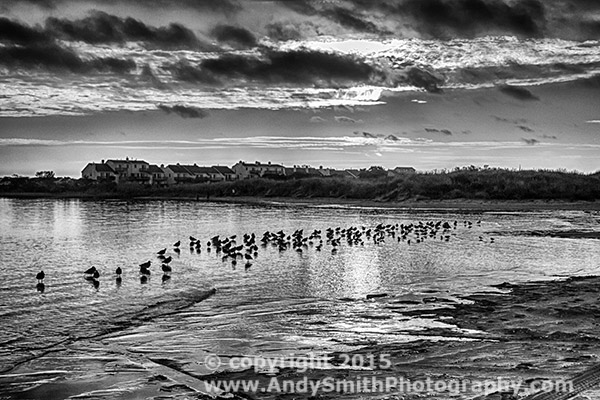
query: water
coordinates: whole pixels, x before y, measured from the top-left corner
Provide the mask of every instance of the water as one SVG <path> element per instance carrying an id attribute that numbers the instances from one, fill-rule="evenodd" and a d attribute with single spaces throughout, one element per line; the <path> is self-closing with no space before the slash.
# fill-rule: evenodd
<path id="1" fill-rule="evenodd" d="M 46 348 L 65 341 L 76 344 L 101 333 L 116 332 L 102 344 L 142 354 L 151 354 L 194 364 L 207 353 L 238 354 L 344 350 L 368 341 L 393 342 L 417 340 L 427 327 L 447 326 L 446 322 L 406 317 L 397 312 L 413 306 L 402 301 L 432 296 L 453 299 L 472 292 L 496 290 L 488 285 L 504 282 L 552 279 L 560 276 L 597 274 L 600 248 L 596 239 L 570 239 L 543 237 L 513 236 L 509 233 L 534 230 L 557 230 L 600 229 L 600 211 L 471 212 L 292 205 L 275 204 L 263 206 L 177 201 L 132 201 L 30 200 L 0 199 L 0 369 L 6 371 L 19 362 L 40 356 Z M 342 245 L 336 255 L 327 244 L 320 253 L 311 246 L 301 254 L 291 250 L 281 252 L 272 247 L 261 248 L 251 268 L 246 271 L 241 261 L 236 268 L 205 248 L 207 240 L 214 235 L 239 235 L 255 232 L 259 239 L 265 230 L 291 232 L 303 228 L 305 233 L 329 227 L 374 226 L 378 224 L 403 224 L 441 220 L 459 221 L 450 241 L 430 240 L 409 246 L 389 237 L 384 244 Z M 155 255 L 164 246 L 173 257 L 171 279 L 163 283 Z M 98 289 L 83 278 L 83 271 L 93 265 L 101 271 Z M 151 259 L 153 273 L 147 284 L 141 284 L 138 264 Z M 190 234 L 202 240 L 202 254 L 187 250 Z M 46 272 L 44 293 L 37 292 L 35 274 L 42 269 Z M 124 270 L 122 284 L 116 284 L 114 271 L 119 265 Z M 182 253 L 178 256 L 170 250 L 177 239 L 182 241 Z M 214 287 L 217 293 L 201 302 L 199 294 Z M 388 297 L 366 301 L 367 294 L 388 293 Z M 466 220 L 474 222 L 471 228 L 462 223 Z"/>

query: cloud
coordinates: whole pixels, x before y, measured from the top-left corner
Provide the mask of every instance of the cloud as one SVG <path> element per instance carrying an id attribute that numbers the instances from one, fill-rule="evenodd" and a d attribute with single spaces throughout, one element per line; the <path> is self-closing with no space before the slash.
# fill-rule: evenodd
<path id="1" fill-rule="evenodd" d="M 88 60 L 84 60 L 72 50 L 60 46 L 52 43 L 53 44 L 36 44 L 28 46 L 12 46 L 0 47 L 0 64 L 10 67 L 17 68 L 40 69 L 47 69 L 59 72 L 63 71 L 76 73 L 107 72 L 118 73 L 120 74 L 129 72 L 136 67 L 135 62 L 129 59 L 123 59 L 111 57 L 95 58 Z"/>
<path id="2" fill-rule="evenodd" d="M 141 80 L 145 81 L 149 83 L 154 87 L 161 89 L 166 89 L 167 85 L 165 84 L 158 78 L 150 65 L 147 64 L 142 67 L 140 75 Z"/>
<path id="3" fill-rule="evenodd" d="M 442 91 L 439 87 L 445 81 L 442 77 L 432 72 L 417 67 L 413 67 L 408 70 L 407 77 L 408 82 L 413 85 L 424 89 L 429 92 L 438 93 Z"/>
<path id="4" fill-rule="evenodd" d="M 123 18 L 98 11 L 93 11 L 89 16 L 82 19 L 74 20 L 62 19 L 51 17 L 46 20 L 45 29 L 48 34 L 59 39 L 71 41 L 81 41 L 92 44 L 111 43 L 123 43 L 129 41 L 141 42 L 150 47 L 169 49 L 210 49 L 211 46 L 201 42 L 191 30 L 177 23 L 173 23 L 163 27 L 155 27 L 147 25 L 139 20 L 129 17 Z"/>
<path id="5" fill-rule="evenodd" d="M 188 61 L 182 60 L 164 67 L 170 71 L 174 79 L 187 82 L 211 85 L 221 85 L 221 82 L 210 72 L 204 69 L 190 65 Z"/>
<path id="6" fill-rule="evenodd" d="M 387 29 L 382 32 L 376 25 L 365 19 L 363 15 L 376 15 L 382 26 L 391 27 L 397 35 L 412 31 L 426 37 L 435 38 L 470 37 L 492 35 L 517 35 L 525 37 L 539 37 L 545 32 L 547 18 L 547 8 L 554 10 L 556 7 L 545 7 L 540 0 L 347 0 L 343 1 L 320 2 L 297 1 L 281 1 L 280 3 L 297 12 L 309 16 L 320 15 L 342 26 L 355 31 L 373 33 L 386 33 Z"/>
<path id="7" fill-rule="evenodd" d="M 304 37 L 310 36 L 315 34 L 314 25 L 309 22 L 304 23 L 291 21 L 278 21 L 270 23 L 265 26 L 267 36 L 276 41 L 284 41 L 299 40 Z M 307 33 L 307 30 L 312 31 L 311 34 Z"/>
<path id="8" fill-rule="evenodd" d="M 169 106 L 161 104 L 161 105 L 156 106 L 161 110 L 169 114 L 173 113 L 183 118 L 205 118 L 210 115 L 208 112 L 202 109 L 194 107 L 190 107 L 182 105 Z"/>
<path id="9" fill-rule="evenodd" d="M 41 29 L 33 28 L 15 21 L 2 17 L 0 20 L 0 42 L 11 43 L 25 45 L 35 43 L 48 42 L 48 37 Z"/>
<path id="10" fill-rule="evenodd" d="M 362 120 L 356 120 L 352 118 L 344 116 L 335 116 L 334 118 L 336 122 L 340 123 L 353 124 L 361 124 L 365 122 Z"/>
<path id="11" fill-rule="evenodd" d="M 318 116 L 314 116 L 310 118 L 310 123 L 321 123 L 328 122 L 323 118 Z"/>
<path id="12" fill-rule="evenodd" d="M 244 28 L 230 25 L 218 25 L 212 30 L 211 35 L 216 38 L 219 42 L 224 43 L 236 48 L 251 48 L 257 46 L 257 40 L 253 33 Z"/>
<path id="13" fill-rule="evenodd" d="M 431 133 L 440 133 L 445 135 L 450 136 L 453 134 L 450 130 L 446 129 L 429 128 L 425 128 L 425 131 Z"/>
<path id="14" fill-rule="evenodd" d="M 190 9 L 200 11 L 208 11 L 229 13 L 241 10 L 240 2 L 233 0 L 134 0 L 102 0 L 102 3 L 109 5 L 132 6 L 143 7 L 154 11 L 168 9 Z M 79 0 L 2 0 L 3 4 L 0 9 L 9 10 L 16 5 L 27 3 L 43 9 L 53 10 L 61 6 L 67 7 L 79 2 Z"/>
<path id="15" fill-rule="evenodd" d="M 532 138 L 522 138 L 522 139 L 527 145 L 531 145 L 532 146 L 540 143 L 540 141 L 536 139 Z"/>
<path id="16" fill-rule="evenodd" d="M 525 132 L 531 133 L 535 130 L 527 126 L 523 125 L 519 125 L 518 128 Z"/>
<path id="17" fill-rule="evenodd" d="M 509 96 L 522 101 L 537 101 L 541 99 L 525 88 L 507 85 L 502 85 L 499 89 L 501 92 Z"/>
<path id="18" fill-rule="evenodd" d="M 370 33 L 381 33 L 380 29 L 373 23 L 362 18 L 357 13 L 342 7 L 334 7 L 334 8 L 324 13 L 325 16 L 345 27 L 356 31 Z"/>
<path id="19" fill-rule="evenodd" d="M 369 132 L 363 131 L 354 131 L 355 136 L 356 135 L 360 135 L 365 138 L 375 139 L 379 137 L 378 136 Z"/>
<path id="20" fill-rule="evenodd" d="M 261 58 L 237 54 L 226 54 L 218 58 L 203 61 L 200 66 L 201 70 L 207 71 L 214 76 L 270 83 L 316 84 L 325 83 L 337 86 L 346 86 L 358 83 L 364 83 L 370 81 L 377 72 L 374 67 L 352 56 L 299 49 L 288 51 L 267 50 Z"/>

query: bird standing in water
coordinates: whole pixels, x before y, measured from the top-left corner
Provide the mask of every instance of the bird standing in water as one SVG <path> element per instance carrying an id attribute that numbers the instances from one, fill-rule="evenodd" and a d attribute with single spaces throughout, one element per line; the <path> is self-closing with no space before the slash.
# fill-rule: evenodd
<path id="1" fill-rule="evenodd" d="M 38 274 L 37 272 L 36 279 L 39 281 L 37 282 L 42 282 L 44 280 L 45 276 L 45 274 L 43 270 L 41 270 Z"/>

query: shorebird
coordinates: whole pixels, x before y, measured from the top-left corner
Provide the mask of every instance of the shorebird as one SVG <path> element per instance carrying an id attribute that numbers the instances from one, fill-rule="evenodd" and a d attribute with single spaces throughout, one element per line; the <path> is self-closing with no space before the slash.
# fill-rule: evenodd
<path id="1" fill-rule="evenodd" d="M 159 255 L 164 255 L 167 249 L 165 248 L 162 249 L 156 253 Z"/>
<path id="2" fill-rule="evenodd" d="M 96 267 L 94 266 L 91 267 L 84 272 L 86 274 L 92 274 L 96 271 Z"/>
<path id="3" fill-rule="evenodd" d="M 140 264 L 139 263 L 140 268 L 145 269 L 149 268 L 151 264 L 151 261 L 147 261 L 147 262 Z"/>
<path id="4" fill-rule="evenodd" d="M 170 266 L 166 265 L 163 264 L 162 267 L 163 272 L 168 273 L 166 272 L 171 272 L 172 270 L 172 268 Z"/>
<path id="5" fill-rule="evenodd" d="M 115 272 L 116 274 L 116 275 L 120 276 L 122 274 L 122 270 L 121 267 L 117 267 Z"/>
<path id="6" fill-rule="evenodd" d="M 178 241 L 172 245 L 175 247 L 179 247 L 181 243 L 182 242 Z"/>
<path id="7" fill-rule="evenodd" d="M 98 270 L 97 270 L 95 271 L 94 271 L 93 275 L 92 275 L 94 279 L 98 279 L 100 276 L 100 274 Z"/>
<path id="8" fill-rule="evenodd" d="M 45 274 L 43 270 L 40 271 L 40 272 L 36 274 L 36 278 L 40 283 L 44 280 L 45 276 Z"/>
<path id="9" fill-rule="evenodd" d="M 162 260 L 163 264 L 168 264 L 172 261 L 172 257 L 170 256 L 166 257 L 166 258 Z"/>

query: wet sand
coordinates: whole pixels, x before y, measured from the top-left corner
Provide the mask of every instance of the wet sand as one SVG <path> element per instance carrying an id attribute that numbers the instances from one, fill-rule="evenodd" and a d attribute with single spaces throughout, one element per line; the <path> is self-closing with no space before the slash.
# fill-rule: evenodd
<path id="1" fill-rule="evenodd" d="M 424 297 L 411 302 L 414 307 L 407 311 L 406 301 L 384 296 L 363 301 L 378 302 L 389 315 L 401 314 L 408 317 L 435 319 L 450 325 L 446 328 L 431 328 L 418 334 L 432 339 L 385 345 L 372 340 L 361 343 L 346 343 L 352 350 L 349 355 L 389 357 L 390 367 L 371 365 L 367 368 L 344 368 L 345 354 L 329 353 L 329 368 L 300 371 L 289 368 L 258 372 L 251 368 L 235 371 L 227 370 L 211 373 L 202 363 L 202 352 L 197 353 L 198 362 L 184 362 L 175 356 L 168 358 L 154 358 L 149 350 L 125 348 L 118 344 L 117 336 L 136 332 L 117 332 L 60 345 L 0 376 L 1 397 L 25 399 L 62 399 L 71 396 L 82 398 L 206 398 L 206 381 L 247 379 L 260 381 L 266 388 L 273 377 L 283 380 L 299 382 L 305 378 L 314 381 L 331 377 L 350 380 L 394 377 L 412 381 L 429 379 L 449 382 L 453 380 L 479 380 L 503 378 L 507 380 L 566 379 L 599 363 L 600 353 L 600 277 L 593 276 L 515 285 L 506 283 L 491 287 L 490 291 L 460 298 Z M 319 393 L 315 398 L 392 398 L 401 399 L 434 398 L 475 398 L 478 392 L 466 392 L 457 397 L 438 393 L 410 393 L 397 388 L 390 393 Z M 239 391 L 234 398 L 286 399 L 315 397 L 308 394 Z M 512 398 L 508 395 L 493 394 L 486 397 L 491 399 Z M 600 394 L 600 390 L 591 394 L 594 399 Z"/>

